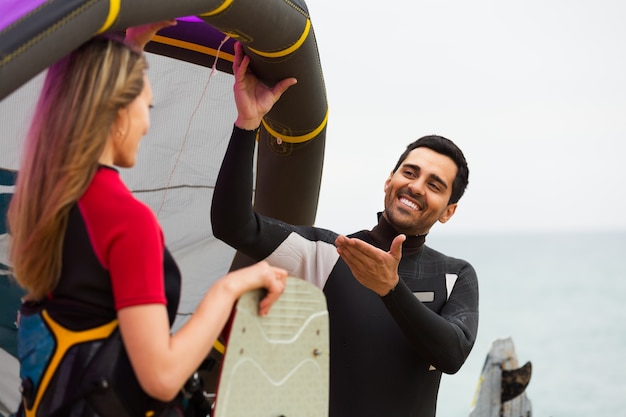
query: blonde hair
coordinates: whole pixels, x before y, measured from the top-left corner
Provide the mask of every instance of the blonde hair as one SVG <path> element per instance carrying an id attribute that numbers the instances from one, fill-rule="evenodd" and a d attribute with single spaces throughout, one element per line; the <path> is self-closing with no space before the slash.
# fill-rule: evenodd
<path id="1" fill-rule="evenodd" d="M 15 192 L 8 211 L 8 224 L 12 237 L 10 255 L 16 280 L 28 292 L 27 299 L 39 300 L 55 288 L 60 277 L 62 262 L 62 249 L 69 212 L 88 187 L 98 167 L 98 162 L 119 112 L 136 98 L 143 88 L 145 71 L 147 64 L 141 53 L 133 50 L 119 40 L 101 36 L 92 39 L 49 68 L 26 140 L 23 158 L 17 179 Z"/>

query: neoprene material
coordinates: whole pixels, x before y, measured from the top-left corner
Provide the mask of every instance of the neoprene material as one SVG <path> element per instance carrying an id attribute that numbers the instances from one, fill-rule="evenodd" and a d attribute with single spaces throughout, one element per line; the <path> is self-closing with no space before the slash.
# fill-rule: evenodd
<path id="1" fill-rule="evenodd" d="M 169 406 L 151 398 L 142 391 L 136 378 L 117 331 L 116 311 L 120 308 L 149 303 L 167 304 L 170 326 L 174 320 L 180 295 L 180 272 L 164 243 L 161 230 L 152 211 L 142 203 L 135 199 L 119 178 L 119 173 L 113 168 L 101 167 L 83 196 L 70 212 L 63 250 L 63 265 L 59 284 L 47 298 L 37 303 L 29 302 L 22 304 L 20 325 L 18 331 L 18 350 L 21 366 L 20 375 L 24 392 L 23 410 L 26 417 L 55 415 L 51 414 L 63 409 L 62 415 L 76 415 L 82 417 L 140 415 Z M 114 389 L 97 389 L 98 380 L 105 375 L 107 388 L 114 384 Z M 105 409 L 114 414 L 103 414 Z"/>
<path id="2" fill-rule="evenodd" d="M 359 283 L 337 253 L 334 243 L 338 233 L 310 226 L 294 226 L 253 212 L 251 203 L 252 181 L 252 164 L 255 146 L 254 133 L 235 128 L 216 185 L 212 207 L 212 222 L 214 235 L 255 260 L 265 259 L 273 264 L 287 269 L 290 275 L 303 278 L 323 289 L 327 299 L 330 323 L 330 416 L 407 416 L 430 417 L 435 416 L 437 395 L 442 372 L 453 373 L 459 369 L 469 354 L 476 338 L 478 322 L 478 285 L 475 271 L 468 262 L 447 256 L 424 245 L 424 236 L 409 237 L 403 244 L 403 255 L 399 268 L 400 282 L 393 292 L 382 298 Z M 361 231 L 352 235 L 387 251 L 398 233 L 379 215 L 379 224 L 370 231 Z"/>

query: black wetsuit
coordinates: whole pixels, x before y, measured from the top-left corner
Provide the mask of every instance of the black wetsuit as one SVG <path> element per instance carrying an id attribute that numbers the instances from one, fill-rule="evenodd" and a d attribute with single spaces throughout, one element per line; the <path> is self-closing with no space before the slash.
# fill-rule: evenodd
<path id="1" fill-rule="evenodd" d="M 476 338 L 478 322 L 478 285 L 475 270 L 465 261 L 446 256 L 424 245 L 424 237 L 408 237 L 403 246 L 403 255 L 399 267 L 400 283 L 387 295 L 382 297 L 361 285 L 338 255 L 334 243 L 338 233 L 315 227 L 292 225 L 254 213 L 251 204 L 253 174 L 252 167 L 255 144 L 255 133 L 235 128 L 217 180 L 212 207 L 212 223 L 215 236 L 247 255 L 257 260 L 265 259 L 274 265 L 286 268 L 291 275 L 303 278 L 322 288 L 326 296 L 330 320 L 330 417 L 394 416 L 431 417 L 435 415 L 437 395 L 442 372 L 451 373 L 458 371 L 470 352 Z M 361 231 L 351 235 L 387 251 L 397 233 L 379 214 L 379 224 L 370 231 Z"/>

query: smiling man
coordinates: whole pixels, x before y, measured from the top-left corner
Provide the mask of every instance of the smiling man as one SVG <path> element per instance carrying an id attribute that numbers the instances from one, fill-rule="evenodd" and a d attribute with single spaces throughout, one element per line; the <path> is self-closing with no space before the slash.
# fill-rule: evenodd
<path id="1" fill-rule="evenodd" d="M 257 129 L 263 116 L 271 106 L 256 99 L 259 85 L 239 49 L 234 62 L 235 98 L 239 112 L 228 148 L 216 184 L 211 212 L 214 235 L 254 260 L 264 260 L 322 288 L 326 296 L 330 322 L 330 417 L 407 416 L 430 417 L 435 416 L 437 398 L 442 372 L 453 374 L 458 371 L 468 356 L 475 341 L 478 325 L 478 284 L 475 270 L 468 262 L 447 256 L 424 245 L 427 233 L 436 222 L 445 223 L 452 217 L 468 183 L 468 167 L 462 152 L 452 141 L 440 136 L 426 136 L 409 145 L 384 183 L 385 192 L 384 211 L 378 215 L 378 223 L 374 228 L 345 236 L 318 227 L 293 225 L 255 213 L 252 206 L 253 166 Z"/>

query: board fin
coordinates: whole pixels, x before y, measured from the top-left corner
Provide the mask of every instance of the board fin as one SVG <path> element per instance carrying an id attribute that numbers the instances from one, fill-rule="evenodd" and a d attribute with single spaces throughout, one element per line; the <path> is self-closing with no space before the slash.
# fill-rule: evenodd
<path id="1" fill-rule="evenodd" d="M 532 365 L 530 361 L 527 361 L 522 367 L 512 370 L 502 370 L 501 389 L 501 402 L 503 403 L 511 400 L 517 397 L 523 393 L 530 382 L 532 371 Z"/>

